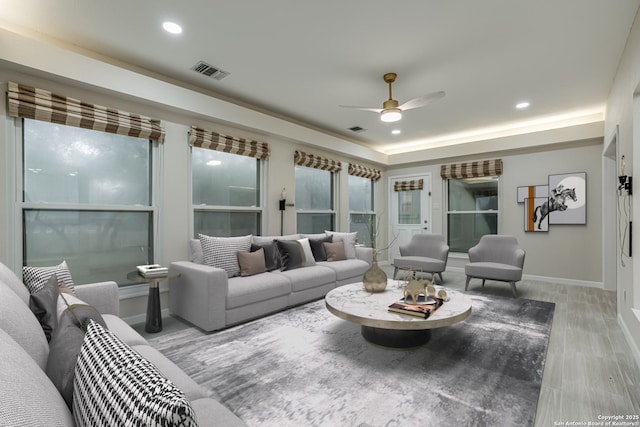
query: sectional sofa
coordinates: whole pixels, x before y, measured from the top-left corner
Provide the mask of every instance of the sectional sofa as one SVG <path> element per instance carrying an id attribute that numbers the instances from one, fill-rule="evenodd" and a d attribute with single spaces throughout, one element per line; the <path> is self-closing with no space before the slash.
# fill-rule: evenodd
<path id="1" fill-rule="evenodd" d="M 281 263 L 276 267 L 264 272 L 244 276 L 231 274 L 223 268 L 210 265 L 205 261 L 206 255 L 202 245 L 203 238 L 190 240 L 190 260 L 174 262 L 170 264 L 170 276 L 178 276 L 169 280 L 169 307 L 171 313 L 206 331 L 213 331 L 253 319 L 297 305 L 324 297 L 328 291 L 342 285 L 360 281 L 372 263 L 372 249 L 355 245 L 355 233 L 343 233 L 327 232 L 310 235 L 297 234 L 282 236 L 249 236 L 251 248 L 264 247 L 266 256 L 267 246 L 275 244 L 284 250 L 292 242 L 308 240 L 315 249 L 321 242 L 344 245 L 345 259 L 325 260 L 314 251 L 312 260 L 307 252 L 306 265 L 288 269 L 281 261 L 287 259 L 280 251 L 276 256 Z M 224 245 L 225 240 L 220 237 L 218 242 Z M 229 244 L 238 242 L 232 239 Z"/>
<path id="2" fill-rule="evenodd" d="M 76 426 L 77 412 L 74 407 L 73 414 L 59 386 L 65 383 L 55 383 L 52 364 L 60 363 L 72 369 L 75 364 L 65 365 L 68 359 L 54 360 L 54 338 L 48 343 L 43 327 L 30 307 L 30 293 L 20 279 L 9 269 L 0 262 L 0 394 L 2 398 L 0 405 L 0 424 L 10 426 Z M 92 306 L 100 312 L 109 333 L 118 337 L 125 345 L 118 344 L 117 349 L 129 351 L 126 357 L 111 357 L 101 354 L 89 368 L 102 364 L 100 368 L 93 371 L 102 378 L 109 370 L 120 368 L 123 377 L 130 379 L 146 361 L 151 362 L 160 373 L 181 391 L 182 399 L 187 401 L 197 421 L 199 426 L 246 426 L 243 422 L 230 411 L 214 399 L 208 397 L 207 392 L 159 352 L 150 346 L 147 341 L 118 317 L 119 309 L 118 287 L 114 281 L 84 285 L 77 285 L 74 290 L 77 298 Z M 124 388 L 115 388 L 110 391 L 123 392 L 116 399 L 127 408 L 125 412 L 113 416 L 123 415 L 133 426 L 142 409 L 128 397 Z M 136 388 L 133 394 L 150 398 L 152 416 L 157 416 L 162 405 L 158 390 L 167 388 L 168 383 L 143 392 Z M 115 405 L 107 393 L 88 391 L 90 400 L 112 412 Z M 122 419 L 112 418 L 106 421 L 102 419 L 105 425 L 125 425 Z M 149 384 L 148 368 L 140 377 Z M 62 348 L 62 356 L 70 356 L 69 348 Z M 104 380 L 102 386 L 114 385 L 116 381 Z M 54 295 L 58 298 L 58 284 L 54 283 Z M 94 419 L 86 425 L 94 425 L 98 418 Z M 86 338 L 80 337 L 81 342 L 86 346 Z M 115 349 L 104 349 L 109 355 Z M 65 333 L 65 337 L 71 337 L 74 333 Z M 92 380 L 90 386 L 101 382 Z M 74 404 L 78 402 L 74 393 Z M 175 394 L 169 399 L 175 401 Z"/>

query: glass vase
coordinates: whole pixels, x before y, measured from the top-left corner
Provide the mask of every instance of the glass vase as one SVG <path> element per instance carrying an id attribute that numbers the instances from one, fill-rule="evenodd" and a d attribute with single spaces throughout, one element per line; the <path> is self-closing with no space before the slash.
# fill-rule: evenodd
<path id="1" fill-rule="evenodd" d="M 373 293 L 382 292 L 386 289 L 387 283 L 387 276 L 385 272 L 378 266 L 377 257 L 374 251 L 371 267 L 364 273 L 363 280 L 363 284 L 365 289 L 369 292 Z"/>

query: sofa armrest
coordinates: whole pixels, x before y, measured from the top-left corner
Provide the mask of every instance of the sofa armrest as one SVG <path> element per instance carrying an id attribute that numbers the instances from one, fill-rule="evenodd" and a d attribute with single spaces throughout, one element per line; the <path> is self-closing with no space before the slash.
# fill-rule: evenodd
<path id="1" fill-rule="evenodd" d="M 107 281 L 90 284 L 76 285 L 75 290 L 77 297 L 96 308 L 101 314 L 111 314 L 119 317 L 119 294 L 117 282 L 112 281 Z"/>
<path id="2" fill-rule="evenodd" d="M 365 261 L 370 265 L 372 265 L 373 257 L 373 249 L 371 248 L 360 246 L 356 246 L 355 251 L 356 249 L 356 258 Z"/>
<path id="3" fill-rule="evenodd" d="M 212 331 L 224 328 L 226 324 L 226 302 L 228 287 L 228 278 L 225 270 L 188 261 L 177 261 L 170 264 L 170 275 L 179 275 L 169 280 L 169 307 L 171 312 L 206 331 Z"/>

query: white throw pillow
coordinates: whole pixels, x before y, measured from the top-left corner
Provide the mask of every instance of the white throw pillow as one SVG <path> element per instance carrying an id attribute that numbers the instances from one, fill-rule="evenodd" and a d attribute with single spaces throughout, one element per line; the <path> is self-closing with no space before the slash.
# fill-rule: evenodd
<path id="1" fill-rule="evenodd" d="M 345 255 L 347 259 L 356 259 L 356 254 L 355 245 L 357 237 L 357 232 L 343 232 L 325 231 L 325 233 L 333 236 L 333 242 L 342 241 L 344 242 L 344 247 Z"/>
<path id="2" fill-rule="evenodd" d="M 302 251 L 304 255 L 304 261 L 303 266 L 312 266 L 316 264 L 310 244 L 308 237 L 302 239 L 298 239 L 297 241 L 300 246 Z"/>

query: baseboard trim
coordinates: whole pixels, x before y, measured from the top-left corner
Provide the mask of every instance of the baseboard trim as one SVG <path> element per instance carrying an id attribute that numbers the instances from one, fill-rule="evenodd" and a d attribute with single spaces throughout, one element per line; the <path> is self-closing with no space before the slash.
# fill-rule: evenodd
<path id="1" fill-rule="evenodd" d="M 630 348 L 632 356 L 636 363 L 640 370 L 640 349 L 637 344 L 622 317 L 620 314 L 617 315 L 617 321 Z M 631 309 L 635 312 L 634 313 L 640 322 L 640 311 Z"/>
<path id="2" fill-rule="evenodd" d="M 541 276 L 535 275 L 523 274 L 523 279 L 538 281 L 549 283 L 560 284 L 564 285 L 577 286 L 589 287 L 601 289 L 604 289 L 604 285 L 603 282 L 588 281 L 564 278 Z M 447 267 L 447 270 L 458 272 L 464 274 L 464 267 Z"/>

